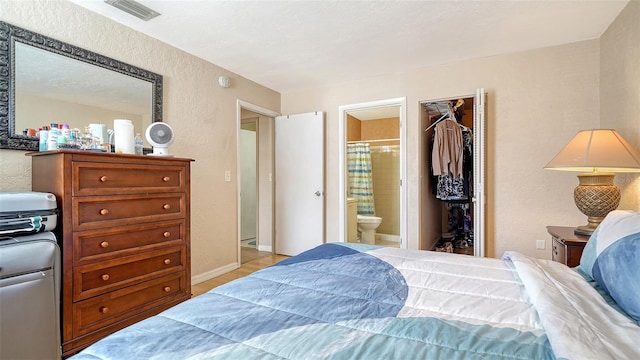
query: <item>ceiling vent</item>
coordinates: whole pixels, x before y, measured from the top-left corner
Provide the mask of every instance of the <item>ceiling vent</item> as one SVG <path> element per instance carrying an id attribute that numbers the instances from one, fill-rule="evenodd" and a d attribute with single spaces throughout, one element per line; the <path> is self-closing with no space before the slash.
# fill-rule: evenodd
<path id="1" fill-rule="evenodd" d="M 123 11 L 141 19 L 147 21 L 160 15 L 161 14 L 133 0 L 103 0 L 108 4 L 113 6 Z"/>

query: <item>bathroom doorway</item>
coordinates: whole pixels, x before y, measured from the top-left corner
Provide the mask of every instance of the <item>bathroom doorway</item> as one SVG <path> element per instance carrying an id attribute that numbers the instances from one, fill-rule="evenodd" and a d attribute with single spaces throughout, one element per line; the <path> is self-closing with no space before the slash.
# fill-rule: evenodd
<path id="1" fill-rule="evenodd" d="M 404 124 L 406 120 L 406 98 L 398 98 L 343 106 L 339 107 L 340 135 L 340 227 L 341 241 L 366 243 L 387 246 L 406 248 L 406 191 L 403 182 L 405 175 L 406 133 Z"/>

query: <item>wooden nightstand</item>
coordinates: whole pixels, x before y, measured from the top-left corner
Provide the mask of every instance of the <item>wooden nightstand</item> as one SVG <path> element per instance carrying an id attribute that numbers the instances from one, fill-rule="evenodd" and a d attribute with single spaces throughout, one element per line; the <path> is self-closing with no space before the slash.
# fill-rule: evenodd
<path id="1" fill-rule="evenodd" d="M 563 263 L 571 268 L 579 265 L 583 250 L 590 236 L 587 236 L 574 234 L 575 227 L 553 226 L 547 226 L 548 233 L 552 236 L 552 260 Z"/>

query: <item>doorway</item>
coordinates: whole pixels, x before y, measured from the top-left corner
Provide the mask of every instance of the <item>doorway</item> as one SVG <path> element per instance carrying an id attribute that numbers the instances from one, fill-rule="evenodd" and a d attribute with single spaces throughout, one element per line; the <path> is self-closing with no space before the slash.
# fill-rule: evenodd
<path id="1" fill-rule="evenodd" d="M 257 132 L 258 116 L 246 111 L 241 119 L 240 140 L 239 149 L 240 147 L 239 158 L 241 171 L 239 172 L 241 185 L 240 220 L 240 237 L 243 254 L 247 253 L 245 248 L 257 250 L 257 206 L 258 202 L 257 183 Z M 242 263 L 248 262 L 243 255 Z"/>
<path id="2" fill-rule="evenodd" d="M 324 242 L 324 166 L 324 112 L 318 111 L 311 113 L 281 116 L 275 112 L 238 99 L 237 104 L 237 142 L 238 146 L 237 177 L 237 224 L 238 264 L 243 264 L 242 251 L 242 195 L 243 197 L 241 150 L 242 119 L 256 117 L 256 149 L 257 157 L 256 180 L 257 186 L 256 217 L 256 239 L 257 251 L 290 255 L 294 255 Z M 303 156 L 302 160 L 291 161 L 292 155 Z M 305 171 L 300 170 L 301 163 L 305 164 Z M 276 127 L 279 135 L 276 139 Z M 306 211 L 299 211 L 302 207 Z"/>
<path id="3" fill-rule="evenodd" d="M 406 177 L 406 98 L 391 99 L 340 106 L 339 110 L 340 168 L 340 214 L 339 218 L 340 242 L 361 242 L 394 247 L 406 248 L 406 187 L 403 181 Z M 361 173 L 361 166 L 357 162 L 363 153 L 364 168 L 370 167 L 370 180 L 364 180 L 369 184 L 359 187 L 362 182 L 358 179 L 354 181 L 355 173 Z M 362 234 L 368 230 L 361 229 L 358 225 L 359 220 L 369 221 L 368 215 L 379 219 L 379 224 L 371 234 Z"/>
<path id="4" fill-rule="evenodd" d="M 273 185 L 274 151 L 273 145 L 274 131 L 274 118 L 280 114 L 250 103 L 238 99 L 237 106 L 237 129 L 238 158 L 236 171 L 238 212 L 237 216 L 238 256 L 237 261 L 239 265 L 260 257 L 271 255 L 273 250 L 274 189 Z"/>
<path id="5" fill-rule="evenodd" d="M 486 110 L 484 89 L 477 89 L 476 94 L 454 97 L 421 101 L 419 123 L 422 134 L 419 148 L 425 159 L 421 161 L 420 232 L 422 249 L 463 253 L 481 257 L 485 257 L 486 175 L 485 118 Z M 463 159 L 460 168 L 459 175 L 451 173 L 451 167 L 441 174 L 442 166 L 435 168 L 434 164 L 443 165 L 443 161 L 436 161 L 437 153 L 433 151 L 436 141 L 434 135 L 442 124 L 441 135 L 455 128 L 460 130 L 462 141 L 458 144 L 461 148 L 459 153 Z"/>

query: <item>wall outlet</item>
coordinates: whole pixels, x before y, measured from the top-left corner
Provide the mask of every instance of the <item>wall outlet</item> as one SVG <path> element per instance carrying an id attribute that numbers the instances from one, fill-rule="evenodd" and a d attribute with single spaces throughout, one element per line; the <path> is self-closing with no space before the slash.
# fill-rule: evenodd
<path id="1" fill-rule="evenodd" d="M 545 249 L 546 243 L 546 241 L 544 240 L 536 240 L 536 249 L 540 249 L 541 250 Z"/>
<path id="2" fill-rule="evenodd" d="M 228 169 L 224 174 L 225 182 L 230 182 L 231 180 L 231 173 Z"/>

